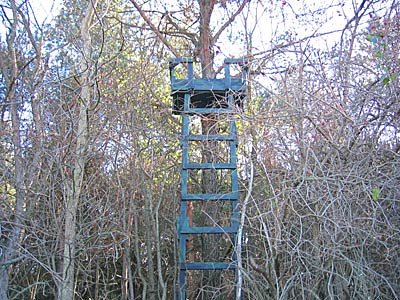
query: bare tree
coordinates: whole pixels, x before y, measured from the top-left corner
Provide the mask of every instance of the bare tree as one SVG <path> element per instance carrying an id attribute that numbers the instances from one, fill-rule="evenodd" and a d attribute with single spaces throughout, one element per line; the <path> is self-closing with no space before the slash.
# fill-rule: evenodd
<path id="1" fill-rule="evenodd" d="M 226 54 L 223 44 L 231 42 L 251 57 L 251 93 L 243 114 L 238 115 L 239 131 L 238 159 L 243 201 L 238 259 L 241 270 L 242 299 L 399 299 L 399 192 L 399 62 L 399 7 L 396 1 L 266 1 L 181 1 L 170 5 L 160 1 L 138 1 L 72 2 L 61 10 L 55 25 L 38 26 L 28 1 L 21 4 L 11 1 L 0 5 L 0 16 L 6 29 L 5 40 L 0 42 L 0 226 L 0 299 L 72 299 L 174 299 L 178 269 L 177 245 L 175 236 L 180 174 L 179 119 L 171 116 L 167 62 L 169 56 L 193 56 L 197 62 L 195 72 L 197 77 L 216 77 L 221 68 L 217 65 Z M 222 291 L 233 295 L 233 279 L 224 273 L 191 272 L 188 298 L 218 298 Z M 218 254 L 229 260 L 229 238 L 225 236 L 214 243 L 209 235 L 192 239 L 190 259 L 203 261 Z M 191 208 L 193 225 L 226 224 L 228 211 L 224 206 L 203 205 L 193 202 Z M 222 173 L 191 174 L 190 183 L 193 192 L 214 191 L 217 178 L 223 188 L 229 183 Z M 226 155 L 221 144 L 191 144 L 196 162 L 218 161 Z M 192 128 L 197 134 L 223 131 L 226 119 L 210 115 L 195 118 Z M 334 30 L 330 15 L 335 25 L 342 20 L 344 25 Z M 236 33 L 237 40 L 225 38 Z"/>
<path id="2" fill-rule="evenodd" d="M 278 93 L 271 92 L 266 102 L 257 102 L 257 95 L 253 99 L 256 111 L 250 121 L 252 126 L 260 129 L 257 134 L 251 134 L 251 127 L 244 126 L 251 138 L 257 160 L 250 204 L 247 213 L 245 253 L 247 257 L 247 267 L 244 293 L 252 299 L 360 299 L 367 297 L 382 299 L 398 299 L 398 281 L 393 272 L 381 266 L 397 265 L 398 256 L 384 256 L 385 251 L 391 252 L 399 234 L 392 216 L 397 213 L 395 190 L 391 188 L 396 181 L 398 169 L 396 146 L 397 125 L 389 116 L 394 102 L 384 100 L 397 98 L 391 91 L 398 81 L 389 75 L 376 81 L 375 67 L 368 66 L 373 54 L 368 59 L 356 49 L 362 45 L 376 44 L 372 35 L 359 27 L 358 21 L 345 27 L 342 37 L 343 42 L 324 50 L 317 48 L 310 38 L 293 43 L 287 42 L 286 58 L 292 56 L 293 60 L 281 59 L 278 53 L 272 61 L 272 73 L 267 67 L 262 70 L 275 80 L 270 82 L 272 92 L 277 84 Z M 369 16 L 373 3 L 362 1 L 361 5 L 354 7 L 355 20 L 370 18 L 371 23 L 376 22 L 376 17 Z M 393 3 L 385 8 L 384 18 L 387 30 L 398 6 Z M 378 50 L 380 59 L 390 52 L 384 46 Z M 389 33 L 384 43 L 389 42 L 393 38 Z M 375 242 L 384 236 L 386 243 Z M 387 131 L 388 125 L 394 131 Z M 378 94 L 385 95 L 382 99 Z"/>
<path id="3" fill-rule="evenodd" d="M 7 293 L 9 285 L 9 272 L 12 267 L 26 257 L 21 245 L 22 237 L 26 228 L 26 217 L 29 207 L 27 207 L 28 189 L 36 181 L 34 176 L 38 171 L 40 151 L 36 140 L 32 141 L 26 130 L 30 122 L 24 120 L 23 114 L 27 111 L 26 106 L 32 107 L 31 115 L 33 120 L 33 127 L 38 130 L 33 134 L 39 133 L 40 129 L 37 110 L 39 92 L 46 67 L 46 60 L 42 52 L 42 46 L 39 39 L 34 36 L 31 19 L 35 17 L 29 9 L 29 5 L 25 3 L 19 4 L 12 0 L 2 6 L 1 16 L 7 32 L 5 33 L 6 43 L 0 42 L 0 62 L 2 85 L 4 87 L 3 100 L 1 104 L 1 143 L 4 150 L 2 159 L 6 162 L 1 164 L 1 184 L 4 188 L 4 203 L 1 207 L 0 238 L 1 243 L 0 266 L 0 299 L 7 299 Z M 29 155 L 29 143 L 33 143 L 34 155 Z M 10 135 L 10 139 L 3 139 L 6 135 Z M 40 27 L 35 23 L 36 28 L 40 31 Z M 14 191 L 10 195 L 10 189 Z"/>
<path id="4" fill-rule="evenodd" d="M 177 17 L 167 11 L 162 13 L 165 19 L 166 33 L 153 24 L 157 20 L 151 20 L 146 13 L 145 9 L 140 6 L 136 1 L 131 0 L 132 3 L 139 12 L 145 22 L 148 26 L 155 34 L 171 51 L 176 56 L 190 56 L 194 55 L 200 62 L 201 77 L 206 78 L 215 78 L 216 74 L 221 70 L 215 69 L 215 64 L 214 60 L 215 56 L 215 46 L 222 33 L 233 23 L 235 19 L 245 8 L 249 1 L 240 1 L 236 6 L 232 3 L 232 9 L 229 16 L 222 25 L 212 31 L 212 14 L 219 4 L 224 8 L 227 8 L 227 1 L 205 1 L 201 0 L 197 2 L 198 8 L 197 12 L 193 11 L 193 6 L 189 9 L 183 8 L 186 14 L 182 20 L 188 20 L 186 25 L 185 21 L 176 23 Z M 202 193 L 216 193 L 219 187 L 217 182 L 223 182 L 218 177 L 216 170 L 203 170 L 202 181 Z M 220 242 L 220 237 L 213 235 L 209 240 L 203 243 L 202 248 L 198 253 L 204 261 L 211 261 L 215 260 L 215 250 Z M 211 273 L 199 278 L 204 278 L 204 282 L 200 284 L 197 292 L 195 286 L 188 297 L 196 297 L 195 293 L 202 293 L 203 286 L 208 285 L 216 287 L 220 285 L 220 278 L 222 273 L 218 271 L 213 271 L 209 272 L 205 271 L 204 273 Z M 218 130 L 217 120 L 216 116 L 210 115 L 201 117 L 202 131 L 202 135 L 213 134 Z M 217 150 L 217 143 L 214 141 L 208 141 L 204 148 L 202 160 L 205 162 L 210 162 L 215 161 Z M 217 223 L 217 216 L 218 208 L 216 208 L 215 203 L 208 203 L 201 209 L 204 213 L 203 220 L 212 220 Z M 175 48 L 175 43 L 170 41 L 174 35 L 181 36 L 180 40 L 188 47 L 185 51 L 181 51 Z M 198 15 L 198 23 L 196 32 L 185 29 L 192 27 L 193 19 L 187 17 L 187 15 Z M 188 214 L 191 218 L 192 214 L 193 204 L 189 202 L 188 209 Z M 191 3 L 183 3 L 179 3 L 182 8 L 186 5 L 189 7 Z M 193 242 L 189 241 L 189 249 Z M 165 37 L 165 33 L 171 35 Z M 188 251 L 196 251 L 194 248 Z M 190 276 L 187 282 L 191 281 Z"/>
<path id="5" fill-rule="evenodd" d="M 59 300 L 74 300 L 76 242 L 77 211 L 82 187 L 85 170 L 85 165 L 87 161 L 86 154 L 88 146 L 88 138 L 89 126 L 88 113 L 92 97 L 91 80 L 92 82 L 91 71 L 93 67 L 90 31 L 98 1 L 93 1 L 88 4 L 80 27 L 82 42 L 82 55 L 80 68 L 81 82 L 81 87 L 78 123 L 76 137 L 76 147 L 74 153 L 74 158 L 75 162 L 73 167 L 72 176 L 66 183 L 66 194 L 64 229 L 64 244 L 62 269 L 63 273 L 62 282 L 60 286 Z"/>

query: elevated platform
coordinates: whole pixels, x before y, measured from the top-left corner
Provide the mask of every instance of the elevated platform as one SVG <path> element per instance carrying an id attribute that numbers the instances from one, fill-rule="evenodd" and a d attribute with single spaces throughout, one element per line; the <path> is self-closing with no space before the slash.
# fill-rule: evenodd
<path id="1" fill-rule="evenodd" d="M 215 108 L 226 108 L 230 106 L 236 106 L 241 108 L 243 105 L 243 99 L 247 93 L 247 71 L 248 61 L 244 59 L 225 59 L 224 64 L 224 78 L 220 79 L 210 78 L 206 78 L 198 79 L 194 77 L 193 58 L 172 58 L 169 63 L 171 83 L 171 94 L 173 98 L 173 114 L 181 114 L 191 109 L 197 109 L 197 113 L 205 113 L 205 111 L 200 109 Z M 180 78 L 174 69 L 180 64 L 185 64 L 187 68 L 187 78 Z M 233 78 L 230 73 L 230 67 L 233 63 L 241 67 L 241 73 Z M 185 94 L 189 96 L 189 105 L 185 108 L 184 102 L 185 100 Z"/>
<path id="2" fill-rule="evenodd" d="M 170 60 L 169 65 L 171 80 L 171 94 L 173 98 L 173 113 L 181 115 L 182 124 L 181 135 L 182 156 L 181 175 L 181 189 L 179 215 L 177 222 L 177 233 L 179 244 L 179 278 L 177 296 L 177 300 L 185 300 L 189 298 L 186 291 L 192 282 L 187 275 L 200 274 L 207 276 L 211 273 L 220 276 L 222 270 L 229 270 L 229 275 L 235 281 L 213 282 L 215 288 L 222 284 L 230 289 L 237 300 L 238 289 L 235 284 L 239 277 L 239 270 L 237 266 L 237 258 L 236 247 L 240 216 L 239 203 L 239 189 L 236 152 L 238 140 L 234 114 L 238 108 L 243 108 L 243 100 L 247 93 L 247 83 L 248 61 L 244 59 L 225 59 L 224 64 L 224 78 L 207 78 L 199 79 L 194 76 L 194 63 L 192 58 L 175 58 Z M 212 131 L 208 134 L 200 134 L 189 125 L 195 120 L 208 114 L 226 114 L 223 123 L 224 129 L 220 131 Z M 206 173 L 215 175 L 210 183 L 215 188 L 202 188 L 203 177 Z M 216 155 L 211 158 L 204 154 L 215 148 L 206 149 L 207 145 L 216 145 L 215 151 L 221 151 L 220 155 Z M 211 216 L 201 208 L 206 201 L 209 210 L 216 209 L 215 215 Z M 219 256 L 214 254 L 221 250 L 221 246 L 229 255 Z M 231 66 L 236 64 L 235 77 L 231 77 Z M 195 251 L 197 259 L 188 254 L 188 250 Z M 201 284 L 205 287 L 210 282 L 201 280 Z M 232 247 L 227 247 L 225 241 L 227 237 Z M 220 207 L 224 208 L 222 212 L 217 211 Z M 213 234 L 212 240 L 206 239 Z M 207 245 L 207 250 L 201 245 Z"/>

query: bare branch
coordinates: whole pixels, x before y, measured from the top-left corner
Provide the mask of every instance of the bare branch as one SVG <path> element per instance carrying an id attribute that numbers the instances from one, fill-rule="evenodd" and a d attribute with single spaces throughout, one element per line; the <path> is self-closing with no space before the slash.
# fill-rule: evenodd
<path id="1" fill-rule="evenodd" d="M 251 0 L 244 0 L 236 12 L 230 17 L 226 23 L 224 23 L 214 36 L 212 39 L 213 44 L 216 42 L 222 33 L 234 20 L 243 10 L 248 2 L 249 4 Z"/>
<path id="2" fill-rule="evenodd" d="M 156 35 L 164 45 L 166 45 L 169 50 L 177 57 L 181 56 L 180 55 L 178 51 L 173 47 L 161 33 L 151 21 L 135 0 L 130 0 L 131 2 L 135 7 L 137 9 L 141 16 L 145 21 L 151 29 Z"/>

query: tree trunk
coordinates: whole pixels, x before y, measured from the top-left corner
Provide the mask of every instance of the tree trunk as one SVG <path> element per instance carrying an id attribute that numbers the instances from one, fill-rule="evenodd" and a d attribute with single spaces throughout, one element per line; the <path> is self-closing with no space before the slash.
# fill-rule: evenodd
<path id="1" fill-rule="evenodd" d="M 200 40 L 198 45 L 199 49 L 200 56 L 202 69 L 202 78 L 211 78 L 215 77 L 215 72 L 213 68 L 213 61 L 214 59 L 212 50 L 213 44 L 212 35 L 210 27 L 211 18 L 214 7 L 216 2 L 213 0 L 199 0 L 200 10 Z"/>
<path id="2" fill-rule="evenodd" d="M 88 144 L 88 111 L 90 103 L 91 94 L 90 87 L 91 45 L 90 32 L 90 27 L 98 1 L 99 0 L 89 1 L 81 26 L 82 50 L 82 61 L 80 66 L 82 82 L 81 87 L 77 134 L 75 154 L 75 163 L 73 169 L 72 179 L 67 184 L 67 195 L 66 200 L 64 233 L 65 237 L 62 267 L 63 267 L 63 274 L 62 281 L 59 292 L 59 300 L 74 300 L 74 284 L 75 262 L 76 248 L 75 250 L 76 230 L 76 220 L 84 173 L 86 160 L 86 152 Z"/>
<path id="3" fill-rule="evenodd" d="M 7 43 L 8 49 L 8 56 L 9 66 L 2 65 L 2 72 L 6 83 L 7 89 L 6 100 L 10 101 L 10 108 L 12 132 L 13 155 L 14 163 L 13 186 L 15 189 L 15 198 L 14 213 L 14 218 L 13 223 L 10 227 L 9 234 L 5 237 L 5 241 L 1 248 L 3 252 L 0 256 L 0 300 L 7 300 L 7 293 L 9 281 L 9 268 L 11 264 L 17 261 L 18 245 L 21 235 L 25 201 L 24 188 L 24 180 L 25 170 L 23 161 L 21 140 L 20 131 L 21 126 L 18 111 L 18 105 L 16 89 L 18 72 L 17 57 L 15 47 L 15 43 L 19 18 L 15 1 L 11 0 L 11 5 L 13 18 Z M 4 238 L 1 235 L 2 231 L 0 231 L 0 238 Z M 3 56 L 1 59 L 5 59 Z"/>
<path id="4" fill-rule="evenodd" d="M 200 39 L 199 46 L 203 78 L 215 78 L 215 72 L 213 68 L 214 58 L 212 49 L 213 45 L 212 35 L 210 25 L 212 13 L 216 2 L 207 0 L 200 0 Z M 211 169 L 209 170 L 203 170 L 202 183 L 202 193 L 217 193 L 218 187 L 218 175 L 216 170 Z M 204 240 L 202 253 L 204 261 L 215 261 L 216 246 L 218 248 L 221 237 L 220 235 L 210 235 Z M 208 285 L 216 288 L 220 286 L 221 270 L 213 270 L 209 271 L 203 271 L 202 281 L 200 288 L 200 292 L 204 286 Z M 205 142 L 204 149 L 202 155 L 202 162 L 217 162 L 216 159 L 218 149 L 216 141 L 211 140 Z M 216 134 L 217 124 L 217 119 L 215 115 L 211 114 L 202 117 L 201 122 L 203 135 L 209 135 Z M 217 203 L 212 201 L 203 203 L 203 209 L 208 215 L 204 217 L 217 221 L 218 214 Z M 203 295 L 201 299 L 207 299 L 207 295 Z"/>
<path id="5" fill-rule="evenodd" d="M 133 233 L 132 229 L 134 216 L 133 217 L 132 197 L 127 196 L 118 176 L 118 186 L 120 189 L 122 194 L 121 196 L 124 202 L 123 219 L 122 221 L 123 225 L 123 229 L 125 236 L 125 240 L 122 244 L 123 248 L 123 253 L 122 276 L 122 282 L 121 287 L 122 291 L 121 300 L 135 300 L 135 293 L 133 284 L 132 265 L 132 237 Z"/>
<path id="6" fill-rule="evenodd" d="M 149 283 L 149 287 L 148 294 L 146 299 L 151 300 L 155 300 L 157 292 L 156 287 L 155 275 L 154 262 L 154 239 L 155 241 L 154 232 L 154 227 L 153 205 L 152 203 L 153 199 L 153 195 L 151 189 L 148 184 L 144 179 L 143 185 L 145 206 L 144 219 L 146 223 L 145 235 L 146 239 L 147 259 L 147 263 L 148 271 L 147 278 Z"/>

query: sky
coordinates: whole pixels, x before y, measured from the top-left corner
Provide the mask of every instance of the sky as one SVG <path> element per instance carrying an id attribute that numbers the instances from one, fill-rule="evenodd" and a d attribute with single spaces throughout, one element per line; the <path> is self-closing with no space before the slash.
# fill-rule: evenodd
<path id="1" fill-rule="evenodd" d="M 330 31 L 333 29 L 343 29 L 348 21 L 354 16 L 354 12 L 360 4 L 362 0 L 271 0 L 269 1 L 264 1 L 265 5 L 261 7 L 258 0 L 251 2 L 250 11 L 245 12 L 249 17 L 249 24 L 252 24 L 251 19 L 258 23 L 254 35 L 254 40 L 258 43 L 260 48 L 265 49 L 270 42 L 271 38 L 279 31 L 284 30 L 294 32 L 300 35 L 308 35 L 317 32 L 322 33 Z M 56 16 L 60 9 L 61 0 L 29 0 L 36 17 L 40 23 L 49 22 Z M 218 21 L 218 19 L 224 17 L 224 10 L 220 9 L 216 9 L 214 13 L 214 20 Z M 303 16 L 312 11 L 318 11 L 313 15 L 312 19 L 307 22 Z M 174 7 L 175 0 L 164 1 L 166 7 Z M 237 19 L 235 26 L 243 26 L 243 17 Z M 0 22 L 0 33 L 4 34 L 5 30 L 4 25 Z M 0 4 L 6 2 L 6 0 L 0 0 Z M 318 23 L 323 25 L 316 29 Z M 332 8 L 325 10 L 320 10 L 327 7 Z M 285 28 L 277 28 L 277 24 Z M 383 5 L 387 1 L 381 0 Z"/>
<path id="2" fill-rule="evenodd" d="M 253 30 L 252 38 L 253 54 L 273 48 L 276 44 L 279 37 L 285 35 L 295 40 L 310 36 L 314 36 L 309 45 L 319 48 L 330 48 L 340 40 L 342 30 L 353 17 L 362 0 L 265 0 L 263 1 L 252 1 L 249 7 L 244 10 L 242 15 L 237 17 L 233 25 L 224 32 L 217 44 L 222 50 L 219 58 L 222 62 L 223 57 L 239 57 L 246 54 L 243 31 L 246 22 L 249 30 Z M 61 7 L 62 0 L 28 0 L 39 23 L 49 23 L 58 14 Z M 217 5 L 213 17 L 214 22 L 219 26 L 230 16 L 228 10 Z M 176 8 L 176 1 L 171 0 L 157 2 L 163 6 L 160 10 Z M 4 24 L 0 22 L 0 41 L 4 41 L 6 30 Z M 374 6 L 377 10 L 382 6 L 388 5 L 390 1 L 382 0 Z M 0 4 L 9 2 L 6 0 L 0 0 Z M 336 33 L 324 34 L 335 30 Z"/>
<path id="3" fill-rule="evenodd" d="M 30 0 L 31 5 L 34 12 L 35 12 L 37 19 L 38 17 L 39 22 L 48 22 L 52 20 L 58 13 L 61 7 L 61 1 L 57 0 Z"/>
<path id="4" fill-rule="evenodd" d="M 62 2 L 59 0 L 28 0 L 34 13 L 36 18 L 40 24 L 47 23 L 51 22 L 53 18 L 57 15 L 61 6 L 60 3 Z M 0 19 L 0 41 L 4 41 L 7 30 L 4 23 Z M 6 0 L 0 0 L 0 5 L 9 6 L 8 1 Z M 5 10 L 6 13 L 11 16 L 10 10 Z M 16 2 L 19 3 L 19 1 Z"/>

